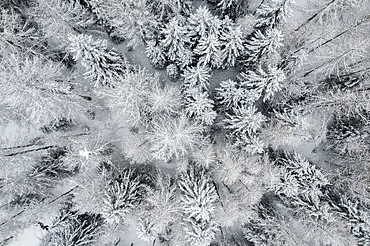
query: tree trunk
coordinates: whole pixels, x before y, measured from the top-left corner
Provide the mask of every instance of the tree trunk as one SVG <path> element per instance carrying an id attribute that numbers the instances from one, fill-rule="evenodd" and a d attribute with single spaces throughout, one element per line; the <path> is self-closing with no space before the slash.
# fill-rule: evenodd
<path id="1" fill-rule="evenodd" d="M 344 31 L 343 31 L 335 36 L 331 38 L 323 43 L 319 45 L 314 48 L 313 48 L 307 53 L 310 53 L 323 46 L 331 42 L 336 39 L 345 34 L 351 30 L 355 29 L 356 28 L 370 20 L 370 15 L 367 16 L 350 28 Z"/>
<path id="2" fill-rule="evenodd" d="M 4 155 L 7 156 L 13 156 L 26 153 L 37 151 L 42 150 L 49 149 L 54 147 L 58 147 L 57 146 L 51 145 L 49 146 L 43 147 L 35 149 L 27 150 L 13 153 Z"/>
<path id="3" fill-rule="evenodd" d="M 321 9 L 316 13 L 309 18 L 296 29 L 293 31 L 298 31 L 303 27 L 313 20 L 321 13 L 324 11 L 337 0 L 333 0 L 326 5 L 326 6 Z"/>
<path id="4" fill-rule="evenodd" d="M 346 55 L 350 52 L 353 51 L 352 49 L 350 50 L 345 52 L 339 56 L 333 58 L 326 62 L 325 62 L 322 64 L 312 69 L 304 74 L 303 77 L 305 77 L 312 73 L 313 72 L 327 65 L 336 60 L 337 60 L 342 57 Z"/>

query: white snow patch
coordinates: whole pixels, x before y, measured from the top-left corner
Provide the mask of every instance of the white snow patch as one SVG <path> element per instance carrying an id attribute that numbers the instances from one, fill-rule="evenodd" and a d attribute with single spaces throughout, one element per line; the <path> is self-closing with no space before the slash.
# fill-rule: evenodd
<path id="1" fill-rule="evenodd" d="M 16 240 L 11 243 L 10 246 L 26 246 L 24 245 L 31 246 L 37 246 L 40 244 L 41 240 L 41 238 L 45 235 L 46 231 L 45 231 L 38 226 L 36 225 L 32 225 L 32 226 L 24 230 L 23 233 L 19 234 L 19 235 L 16 239 Z"/>

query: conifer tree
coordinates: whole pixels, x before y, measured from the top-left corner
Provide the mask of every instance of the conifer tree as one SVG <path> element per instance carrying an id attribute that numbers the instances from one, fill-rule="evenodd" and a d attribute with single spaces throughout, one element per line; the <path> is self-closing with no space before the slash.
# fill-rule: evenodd
<path id="1" fill-rule="evenodd" d="M 262 4 L 257 8 L 256 13 L 259 17 L 257 21 L 256 26 L 258 28 L 266 29 L 267 28 L 275 28 L 287 21 L 285 20 L 293 14 L 291 14 L 292 10 L 291 7 L 295 4 L 295 0 L 269 0 L 267 1 L 263 1 L 263 4 Z"/>
<path id="2" fill-rule="evenodd" d="M 156 185 L 153 189 L 148 187 L 147 194 L 145 199 L 146 205 L 146 210 L 141 213 L 142 217 L 139 222 L 138 229 L 139 229 L 138 233 L 141 240 L 146 241 L 152 241 L 160 235 L 165 233 L 168 228 L 172 222 L 176 221 L 179 216 L 179 204 L 176 184 L 172 182 L 170 177 L 164 174 L 158 173 L 156 180 Z"/>
<path id="3" fill-rule="evenodd" d="M 208 2 L 210 2 L 216 5 L 216 8 L 217 12 L 221 14 L 221 16 L 228 16 L 234 20 L 235 20 L 247 12 L 248 6 L 246 1 L 240 0 L 208 0 Z"/>
<path id="4" fill-rule="evenodd" d="M 212 215 L 215 209 L 214 204 L 218 199 L 214 186 L 210 183 L 210 179 L 206 177 L 202 170 L 197 171 L 191 166 L 190 170 L 180 176 L 179 185 L 181 192 L 182 190 L 181 202 L 183 211 L 189 224 L 190 228 L 186 228 L 187 236 L 192 245 L 203 246 L 209 245 L 211 241 L 215 238 L 215 234 L 217 231 L 217 225 L 212 220 Z"/>
<path id="5" fill-rule="evenodd" d="M 229 28 L 227 28 L 227 31 L 223 32 L 222 33 L 220 38 L 222 43 L 221 42 L 222 47 L 221 49 L 223 60 L 222 64 L 223 63 L 222 67 L 232 67 L 236 65 L 236 62 L 239 57 L 243 54 L 244 50 L 243 42 L 243 38 L 241 30 L 239 26 L 234 26 L 234 25 Z"/>
<path id="6" fill-rule="evenodd" d="M 202 37 L 204 37 L 212 35 L 216 37 L 218 37 L 221 29 L 220 29 L 222 22 L 216 17 L 214 17 L 206 6 L 202 6 L 197 9 L 195 13 L 190 15 L 189 19 L 188 19 L 190 27 L 190 31 L 189 35 L 193 38 L 192 39 L 193 42 L 200 39 Z"/>
<path id="7" fill-rule="evenodd" d="M 168 52 L 166 52 L 169 60 L 172 61 L 176 61 L 178 56 L 179 58 L 187 49 L 187 43 L 189 42 L 187 34 L 187 30 L 186 28 L 180 21 L 177 17 L 173 17 L 165 27 L 161 30 L 161 32 L 164 37 L 165 38 L 161 41 L 162 47 Z"/>
<path id="8" fill-rule="evenodd" d="M 228 118 L 224 119 L 226 125 L 226 129 L 230 129 L 233 135 L 238 136 L 247 136 L 245 135 L 251 136 L 258 131 L 265 119 L 265 117 L 259 112 L 258 112 L 254 105 L 250 106 L 246 106 L 242 105 L 244 106 L 238 107 L 233 109 L 233 115 L 228 115 Z"/>
<path id="9" fill-rule="evenodd" d="M 179 117 L 175 118 L 159 118 L 153 122 L 149 132 L 148 133 L 148 139 L 151 145 L 151 149 L 154 158 L 163 160 L 167 161 L 173 158 L 179 158 L 185 156 L 199 144 L 201 144 L 202 137 L 200 135 L 203 130 L 203 127 L 197 123 L 191 122 L 184 114 Z"/>
<path id="10" fill-rule="evenodd" d="M 184 77 L 184 83 L 186 87 L 195 88 L 197 88 L 199 91 L 208 90 L 209 82 L 210 76 L 211 78 L 210 72 L 210 68 L 205 65 L 200 65 L 198 62 L 197 66 L 193 67 L 188 67 L 184 72 L 182 76 Z"/>
<path id="11" fill-rule="evenodd" d="M 68 45 L 67 38 L 68 34 L 79 34 L 85 29 L 92 26 L 96 22 L 87 10 L 77 1 L 51 0 L 52 1 L 37 0 L 33 8 L 28 9 L 29 13 L 27 14 L 34 16 L 40 25 L 40 27 L 44 37 L 48 40 L 50 46 L 55 45 L 64 47 L 62 46 Z"/>
<path id="12" fill-rule="evenodd" d="M 166 64 L 166 57 L 162 46 L 156 43 L 158 42 L 152 40 L 148 42 L 147 41 L 147 46 L 145 52 L 148 57 L 149 58 L 152 65 L 156 67 L 161 68 Z"/>
<path id="13" fill-rule="evenodd" d="M 33 125 L 40 124 L 45 124 L 54 120 L 58 121 L 63 118 L 71 119 L 73 120 L 78 118 L 82 111 L 82 98 L 71 89 L 74 83 L 71 76 L 67 74 L 67 70 L 59 64 L 41 58 L 37 56 L 29 57 L 25 55 L 13 53 L 10 56 L 2 58 L 0 70 L 1 78 L 0 77 L 1 85 L 0 96 L 1 100 L 0 104 L 2 109 L 1 121 L 6 122 L 12 119 L 20 119 L 19 123 L 24 122 Z"/>
<path id="14" fill-rule="evenodd" d="M 124 170 L 124 171 L 112 179 L 108 181 L 106 188 L 104 192 L 104 196 L 103 200 L 104 204 L 102 208 L 102 214 L 106 222 L 110 224 L 119 224 L 123 222 L 127 217 L 136 207 L 141 201 L 145 190 L 145 185 L 140 181 L 140 177 L 131 170 Z"/>
<path id="15" fill-rule="evenodd" d="M 194 117 L 204 124 L 207 125 L 212 125 L 212 124 L 215 119 L 217 115 L 217 113 L 213 110 L 214 104 L 213 100 L 209 99 L 208 97 L 208 93 L 206 92 L 196 92 L 194 93 L 186 96 L 185 110 L 187 114 L 191 117 Z"/>
<path id="16" fill-rule="evenodd" d="M 209 65 L 213 67 L 214 68 L 219 68 L 221 65 L 222 61 L 221 44 L 219 40 L 218 36 L 209 34 L 201 37 L 194 51 L 194 53 L 200 56 L 200 58 L 198 64 L 205 66 Z"/>
<path id="17" fill-rule="evenodd" d="M 282 166 L 282 171 L 281 182 L 277 183 L 272 189 L 277 195 L 284 199 L 288 199 L 297 209 L 304 207 L 311 211 L 311 215 L 316 213 L 325 212 L 321 209 L 322 203 L 321 203 L 323 196 L 323 190 L 329 183 L 329 182 L 323 173 L 312 164 L 310 163 L 301 156 L 295 153 L 291 154 L 285 151 L 278 160 L 278 164 Z"/>
<path id="18" fill-rule="evenodd" d="M 279 48 L 283 46 L 282 41 L 282 34 L 280 30 L 276 29 L 268 29 L 265 34 L 259 30 L 255 31 L 251 39 L 247 41 L 246 46 L 246 53 L 247 57 L 245 61 L 248 63 L 257 63 L 258 64 L 261 58 L 268 55 L 278 51 Z"/>
<path id="19" fill-rule="evenodd" d="M 251 71 L 243 72 L 239 74 L 239 78 L 241 81 L 241 85 L 251 90 L 255 90 L 263 99 L 264 102 L 271 100 L 275 93 L 282 89 L 282 84 L 285 80 L 285 76 L 282 70 L 269 66 L 266 73 L 260 66 L 257 72 Z"/>
<path id="20" fill-rule="evenodd" d="M 87 71 L 84 75 L 88 78 L 93 79 L 95 87 L 99 86 L 114 87 L 121 73 L 123 73 L 127 67 L 126 60 L 123 56 L 107 48 L 107 40 L 93 40 L 91 36 L 81 34 L 76 36 L 70 34 L 68 37 L 70 44 L 67 48 L 68 52 L 73 53 L 75 61 L 81 59 L 81 64 L 85 67 Z"/>
<path id="21" fill-rule="evenodd" d="M 253 104 L 255 102 L 259 99 L 260 95 L 256 90 L 249 90 L 243 86 L 240 86 L 240 83 L 238 83 L 229 79 L 230 80 L 224 81 L 222 81 L 219 88 L 216 88 L 218 95 L 216 98 L 218 99 L 220 104 L 227 110 L 228 110 L 245 105 Z"/>

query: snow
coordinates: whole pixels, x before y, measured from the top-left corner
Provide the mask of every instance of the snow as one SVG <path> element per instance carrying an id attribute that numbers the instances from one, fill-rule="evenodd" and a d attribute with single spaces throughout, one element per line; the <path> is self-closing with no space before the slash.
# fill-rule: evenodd
<path id="1" fill-rule="evenodd" d="M 121 122 L 116 121 L 119 120 L 111 115 L 114 115 L 105 108 L 99 108 L 96 112 L 97 116 L 95 120 L 89 120 L 84 122 L 92 131 L 100 131 L 103 136 L 107 136 L 115 140 L 122 139 L 129 134 L 129 127 Z M 165 69 L 157 69 L 153 67 L 145 53 L 145 44 L 139 44 L 134 50 L 128 50 L 127 45 L 127 41 L 117 45 L 109 41 L 109 48 L 114 48 L 117 52 L 125 54 L 130 63 L 146 69 L 148 71 L 154 73 L 159 73 L 160 81 L 164 84 L 175 86 L 180 86 L 181 83 L 174 83 L 169 80 Z M 297 146 L 280 146 L 286 150 L 293 150 L 316 165 L 320 166 L 322 161 L 324 152 L 319 149 L 315 151 L 322 141 L 321 137 Z M 34 246 L 39 245 L 40 239 L 44 236 L 46 232 L 36 225 L 32 225 L 21 233 L 10 245 L 13 246 Z M 220 82 L 230 79 L 235 81 L 239 71 L 237 67 L 233 67 L 226 69 L 220 69 L 212 70 L 209 85 L 209 93 L 211 98 L 215 98 L 216 90 L 220 85 Z M 2 135 L 0 137 L 0 143 L 4 142 L 13 143 L 20 142 L 20 138 L 26 136 L 30 140 L 30 136 L 39 135 L 39 130 L 31 134 L 20 127 L 14 122 L 10 122 L 1 128 Z M 139 239 L 135 225 L 131 225 L 120 237 L 120 241 L 116 246 L 151 246 L 154 242 L 144 242 Z M 293 15 L 288 21 L 300 23 L 305 13 L 302 9 L 307 8 L 307 0 L 298 0 L 297 5 L 293 10 Z M 176 163 L 157 160 L 150 164 L 155 165 L 169 174 L 175 174 Z M 201 6 L 209 6 L 205 1 L 194 1 L 194 10 Z M 124 156 L 118 155 L 114 161 L 123 165 L 127 165 L 127 160 L 122 160 Z M 250 4 L 250 9 L 254 9 L 260 4 L 260 0 L 252 0 Z M 90 153 L 85 149 L 79 151 L 79 155 L 88 159 Z M 92 98 L 98 106 L 102 104 L 99 98 Z M 223 146 L 223 140 L 220 140 L 219 146 Z M 320 121 L 320 119 L 310 119 L 310 121 Z M 63 187 L 63 191 L 67 191 L 67 187 Z M 218 134 L 217 139 L 221 138 L 221 134 Z M 103 245 L 99 241 L 97 245 Z"/>
<path id="2" fill-rule="evenodd" d="M 128 49 L 126 45 L 127 45 L 127 41 L 124 42 L 118 45 L 111 44 L 112 48 L 116 49 L 117 51 L 126 55 L 128 61 L 132 64 L 139 66 L 140 68 L 144 68 L 148 71 L 152 73 L 159 73 L 160 75 L 160 81 L 164 83 L 165 84 L 174 84 L 169 79 L 167 75 L 166 69 L 156 69 L 152 66 L 148 57 L 146 56 L 145 51 L 145 46 L 142 44 L 137 45 L 137 46 L 134 50 L 130 51 Z"/>
<path id="3" fill-rule="evenodd" d="M 137 246 L 151 246 L 154 244 L 146 242 L 140 240 L 137 234 L 136 228 L 133 226 L 131 227 L 129 227 L 127 232 L 123 235 L 122 234 L 120 243 L 116 246 L 132 246 L 130 245 Z"/>
<path id="4" fill-rule="evenodd" d="M 212 99 L 215 95 L 215 88 L 218 88 L 221 82 L 229 79 L 234 81 L 236 80 L 236 76 L 239 74 L 239 70 L 235 67 L 231 67 L 227 69 L 221 69 L 213 70 L 211 74 L 209 89 L 210 96 Z"/>
<path id="5" fill-rule="evenodd" d="M 8 246 L 38 246 L 41 241 L 41 238 L 45 235 L 45 231 L 38 226 L 36 225 L 32 225 L 32 226 L 24 230 L 23 233 L 18 234 L 20 235 Z"/>

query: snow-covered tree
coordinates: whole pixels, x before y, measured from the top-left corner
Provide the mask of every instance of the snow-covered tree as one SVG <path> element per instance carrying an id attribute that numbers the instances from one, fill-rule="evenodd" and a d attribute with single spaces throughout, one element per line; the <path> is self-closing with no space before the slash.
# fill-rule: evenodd
<path id="1" fill-rule="evenodd" d="M 151 150 L 154 158 L 161 159 L 167 161 L 174 157 L 177 158 L 187 155 L 196 145 L 201 144 L 202 140 L 201 133 L 203 131 L 203 127 L 197 123 L 191 122 L 184 114 L 176 118 L 167 118 L 169 117 L 159 118 L 153 122 L 151 127 L 148 133 L 148 139 L 151 145 Z"/>
<path id="2" fill-rule="evenodd" d="M 209 245 L 214 238 L 217 231 L 218 231 L 217 224 L 212 221 L 212 216 L 215 209 L 215 203 L 218 199 L 218 196 L 210 179 L 206 176 L 202 170 L 196 170 L 192 165 L 187 172 L 181 174 L 179 181 L 179 187 L 182 192 L 181 197 L 181 203 L 188 225 L 185 229 L 188 241 L 190 241 L 192 245 L 204 246 Z"/>
<path id="3" fill-rule="evenodd" d="M 247 41 L 245 45 L 246 51 L 246 55 L 245 62 L 253 64 L 260 61 L 262 57 L 267 56 L 270 54 L 277 52 L 279 48 L 283 46 L 282 41 L 282 34 L 280 30 L 276 29 L 268 29 L 265 34 L 259 30 L 255 31 L 251 39 Z"/>
<path id="4" fill-rule="evenodd" d="M 334 114 L 339 117 L 343 115 L 348 117 L 355 116 L 355 117 L 359 116 L 362 118 L 366 118 L 366 112 L 370 112 L 369 96 L 367 91 L 340 90 L 335 91 L 331 91 L 323 93 L 319 93 L 314 97 L 315 99 L 313 103 L 309 106 L 316 112 L 327 113 L 330 115 Z"/>
<path id="5" fill-rule="evenodd" d="M 238 181 L 239 181 L 242 176 L 245 169 L 245 168 L 242 161 L 238 157 L 239 152 L 234 148 L 230 145 L 226 145 L 224 149 L 223 150 L 219 150 L 217 154 L 218 159 L 218 163 L 214 171 L 215 175 L 215 177 L 226 185 L 232 185 Z"/>
<path id="6" fill-rule="evenodd" d="M 53 189 L 67 178 L 72 177 L 75 173 L 66 166 L 61 159 L 65 152 L 63 149 L 49 147 L 47 152 L 39 149 L 39 155 L 34 152 L 19 152 L 15 155 L 7 156 L 3 153 L 0 154 L 0 242 L 5 242 L 10 243 L 10 239 L 14 238 L 24 229 L 33 225 L 37 222 L 52 214 L 56 213 L 59 207 L 59 203 L 55 200 Z"/>
<path id="7" fill-rule="evenodd" d="M 202 36 L 200 39 L 194 51 L 194 53 L 200 56 L 198 64 L 205 66 L 209 65 L 213 67 L 213 68 L 217 68 L 221 67 L 222 63 L 221 43 L 219 39 L 216 35 L 214 35 L 208 34 L 210 35 Z"/>
<path id="8" fill-rule="evenodd" d="M 63 163 L 62 158 L 65 153 L 62 149 L 57 148 L 53 149 L 50 148 L 47 155 L 38 158 L 31 154 L 28 154 L 16 156 L 10 156 L 2 155 L 0 161 L 0 183 L 1 205 L 5 206 L 20 204 L 26 205 L 32 203 L 32 200 L 39 201 L 43 200 L 51 195 L 51 190 L 64 178 L 66 178 L 74 174 L 74 170 L 71 169 Z"/>
<path id="9" fill-rule="evenodd" d="M 132 0 L 85 0 L 91 10 L 96 16 L 106 27 L 110 33 L 110 36 L 122 38 L 128 40 L 127 46 L 130 48 L 134 48 L 138 45 L 153 38 L 154 31 L 158 29 L 158 23 L 152 13 L 147 9 L 146 0 L 138 0 L 134 1 Z"/>
<path id="10" fill-rule="evenodd" d="M 233 114 L 228 116 L 224 121 L 226 125 L 225 128 L 231 130 L 232 134 L 239 136 L 247 135 L 250 136 L 255 133 L 261 128 L 261 124 L 264 122 L 265 118 L 260 112 L 258 112 L 254 105 L 250 106 L 246 106 L 242 105 L 244 106 L 238 107 L 233 109 Z"/>
<path id="11" fill-rule="evenodd" d="M 167 66 L 166 69 L 167 74 L 168 78 L 172 81 L 176 81 L 179 77 L 179 73 L 178 68 L 176 64 L 171 64 Z"/>
<path id="12" fill-rule="evenodd" d="M 48 45 L 61 45 L 63 46 L 68 45 L 67 35 L 72 33 L 74 34 L 81 33 L 86 28 L 90 27 L 96 22 L 88 11 L 77 1 L 51 0 L 52 1 L 37 0 L 32 8 L 28 9 L 29 13 L 28 14 L 35 17 L 38 22 L 45 38 L 51 43 Z"/>
<path id="13" fill-rule="evenodd" d="M 263 99 L 264 102 L 273 98 L 274 94 L 282 89 L 282 84 L 286 78 L 283 71 L 281 69 L 269 66 L 267 71 L 264 71 L 260 66 L 257 72 L 250 70 L 239 74 L 239 78 L 241 85 L 246 87 L 251 90 L 255 90 Z"/>
<path id="14" fill-rule="evenodd" d="M 99 94 L 106 99 L 107 106 L 112 111 L 117 112 L 116 116 L 125 116 L 124 120 L 133 124 L 138 124 L 146 121 L 150 113 L 149 102 L 154 108 L 156 103 L 157 98 L 148 102 L 148 98 L 153 87 L 155 92 L 152 96 L 160 94 L 164 91 L 154 89 L 159 85 L 159 76 L 154 76 L 145 70 L 139 69 L 135 71 L 130 71 L 126 70 L 125 73 L 118 75 L 120 76 L 114 88 L 109 88 L 99 91 Z M 163 103 L 163 101 L 158 101 L 158 103 Z M 168 105 L 167 101 L 166 105 Z"/>
<path id="15" fill-rule="evenodd" d="M 286 19 L 292 15 L 292 11 L 291 7 L 295 5 L 295 1 L 293 0 L 270 0 L 266 1 L 263 1 L 263 4 L 262 4 L 257 8 L 256 12 L 259 17 L 256 24 L 256 27 L 259 28 L 265 29 L 266 28 L 276 28 L 277 26 L 286 22 Z"/>
<path id="16" fill-rule="evenodd" d="M 347 221 L 351 234 L 355 236 L 358 242 L 358 245 L 368 245 L 370 242 L 370 210 L 359 201 L 355 199 L 351 199 L 349 196 L 341 195 L 339 205 L 338 203 L 338 208 L 340 216 L 344 218 Z"/>
<path id="17" fill-rule="evenodd" d="M 356 242 L 352 236 L 348 233 L 343 225 L 343 222 L 335 223 L 330 223 L 312 220 L 308 217 L 301 217 L 295 218 L 286 213 L 285 214 L 272 207 L 273 205 L 269 204 L 269 205 L 259 206 L 259 212 L 261 216 L 250 223 L 244 226 L 244 233 L 246 238 L 249 242 L 259 246 L 266 245 L 313 245 L 317 246 L 324 245 L 336 245 L 340 246 L 351 245 L 355 245 Z"/>
<path id="18" fill-rule="evenodd" d="M 367 35 L 368 31 L 368 19 L 369 5 L 367 1 L 347 1 L 336 1 L 324 2 L 314 1 L 312 5 L 315 9 L 297 29 L 291 31 L 292 35 L 287 36 L 286 42 L 289 50 L 287 50 L 284 59 L 286 64 L 284 66 L 292 74 L 295 81 L 304 81 L 307 91 L 314 91 L 323 86 L 338 88 L 348 88 L 363 83 L 363 76 L 368 70 L 369 65 L 368 60 L 364 56 L 368 51 L 369 44 Z M 300 60 L 303 62 L 298 66 L 294 65 Z"/>
<path id="19" fill-rule="evenodd" d="M 213 144 L 209 144 L 205 146 L 204 146 L 193 153 L 193 157 L 195 164 L 202 168 L 209 169 L 212 165 L 216 163 L 217 160 L 216 155 L 216 151 L 215 153 Z"/>
<path id="20" fill-rule="evenodd" d="M 145 53 L 148 57 L 152 65 L 156 67 L 161 68 L 165 65 L 166 61 L 166 57 L 162 46 L 158 44 L 154 41 L 152 40 L 148 42 L 147 41 L 147 46 L 145 52 Z"/>
<path id="21" fill-rule="evenodd" d="M 103 200 L 104 204 L 102 208 L 102 214 L 106 222 L 112 224 L 118 224 L 125 221 L 127 217 L 137 206 L 142 200 L 142 197 L 144 193 L 145 187 L 140 178 L 133 170 L 125 170 L 111 180 L 108 181 L 105 191 Z"/>
<path id="22" fill-rule="evenodd" d="M 202 222 L 204 223 L 197 223 L 193 221 L 191 221 L 191 228 L 185 228 L 187 234 L 187 238 L 190 243 L 195 246 L 209 246 L 213 240 L 215 240 L 216 236 L 216 232 L 217 233 L 219 229 L 217 225 L 216 224 L 208 223 Z"/>
<path id="23" fill-rule="evenodd" d="M 113 26 L 113 31 L 110 35 L 113 37 L 123 38 L 129 41 L 126 46 L 130 49 L 134 49 L 139 45 L 145 44 L 149 40 L 151 40 L 155 38 L 159 28 L 158 23 L 155 18 L 150 12 L 146 10 L 146 7 L 139 8 L 132 8 L 129 12 L 121 13 L 120 18 L 124 18 L 122 20 L 120 19 L 111 21 L 111 25 Z M 134 2 L 140 2 L 139 0 Z"/>
<path id="24" fill-rule="evenodd" d="M 58 121 L 63 118 L 72 119 L 77 119 L 82 112 L 82 98 L 72 90 L 73 83 L 72 76 L 68 74 L 65 68 L 59 64 L 41 58 L 37 56 L 29 57 L 19 54 L 12 54 L 7 57 L 3 57 L 1 61 L 0 74 L 0 80 L 1 84 L 0 95 L 1 100 L 0 105 L 2 110 L 1 121 L 6 122 L 11 119 L 17 119 L 33 125 L 44 124 L 54 120 Z"/>
<path id="25" fill-rule="evenodd" d="M 274 149 L 278 149 L 282 145 L 286 145 L 297 146 L 300 144 L 313 138 L 313 134 L 309 130 L 309 124 L 307 120 L 309 116 L 308 112 L 301 107 L 297 106 L 293 106 L 293 107 L 289 109 L 285 108 L 282 112 L 275 111 L 274 115 L 261 131 L 260 137 L 261 137 L 267 146 L 270 146 Z"/>
<path id="26" fill-rule="evenodd" d="M 322 212 L 320 211 L 321 205 L 321 200 L 323 196 L 323 190 L 329 183 L 329 182 L 323 173 L 312 164 L 300 155 L 295 153 L 283 152 L 279 158 L 277 164 L 282 166 L 281 182 L 274 184 L 276 185 L 270 188 L 279 196 L 284 199 L 286 199 L 295 206 L 299 210 L 301 206 L 311 211 L 311 215 Z"/>
<path id="27" fill-rule="evenodd" d="M 151 11 L 155 14 L 159 21 L 166 21 L 177 15 L 181 14 L 185 15 L 189 15 L 191 9 L 190 8 L 190 1 L 178 0 L 167 0 L 163 1 L 157 0 L 147 0 L 146 3 Z"/>
<path id="28" fill-rule="evenodd" d="M 368 148 L 365 140 L 369 133 L 369 124 L 368 120 L 360 117 L 352 116 L 335 116 L 334 114 L 333 120 L 334 121 L 327 126 L 327 131 L 326 136 L 328 147 L 325 149 L 330 149 L 337 153 L 352 156 L 362 156 L 366 154 Z"/>
<path id="29" fill-rule="evenodd" d="M 150 151 L 150 147 L 146 138 L 145 134 L 141 133 L 130 132 L 125 134 L 125 138 L 122 139 L 121 147 L 122 151 L 122 154 L 133 163 L 140 164 L 148 163 L 152 158 Z"/>
<path id="30" fill-rule="evenodd" d="M 255 16 L 250 14 L 247 14 L 242 17 L 238 19 L 235 23 L 238 27 L 242 33 L 243 38 L 244 37 L 248 37 L 251 34 L 253 33 L 255 24 L 256 22 L 256 18 Z"/>
<path id="31" fill-rule="evenodd" d="M 217 115 L 217 113 L 213 110 L 214 106 L 214 104 L 213 100 L 209 99 L 208 94 L 207 92 L 197 92 L 199 93 L 195 93 L 188 95 L 187 94 L 185 105 L 185 110 L 187 114 L 191 117 L 193 117 L 198 120 L 203 124 L 208 125 L 212 125 Z"/>
<path id="32" fill-rule="evenodd" d="M 216 88 L 218 95 L 216 98 L 220 101 L 217 102 L 219 103 L 227 110 L 238 107 L 245 104 L 247 105 L 252 104 L 258 100 L 260 96 L 260 94 L 255 90 L 249 90 L 238 83 L 230 79 L 226 81 L 222 81 L 219 88 Z"/>
<path id="33" fill-rule="evenodd" d="M 243 41 L 243 35 L 240 26 L 231 26 L 226 32 L 222 32 L 220 39 L 221 39 L 221 43 L 222 47 L 221 50 L 223 59 L 222 66 L 223 67 L 231 67 L 235 66 L 236 62 L 237 59 L 242 55 L 244 51 Z"/>
<path id="34" fill-rule="evenodd" d="M 189 35 L 192 37 L 193 41 L 199 40 L 202 37 L 211 36 L 218 37 L 220 33 L 222 23 L 220 19 L 212 15 L 209 10 L 206 6 L 200 6 L 196 11 L 195 13 L 191 14 L 188 20 L 190 27 L 190 31 Z"/>
<path id="35" fill-rule="evenodd" d="M 243 150 L 241 150 L 234 145 L 226 144 L 227 145 L 217 151 L 218 162 L 212 172 L 216 181 L 217 191 L 220 197 L 220 205 L 216 211 L 216 218 L 221 226 L 228 228 L 233 226 L 238 227 L 243 224 L 247 223 L 256 216 L 255 206 L 260 202 L 266 189 L 265 187 L 271 182 L 273 183 L 273 178 L 268 175 L 270 164 L 266 158 L 261 157 L 261 155 L 251 155 Z M 278 173 L 274 172 L 272 176 L 278 176 Z"/>
<path id="36" fill-rule="evenodd" d="M 71 211 L 71 205 L 67 205 L 66 207 L 62 209 L 59 216 L 55 218 L 52 225 L 48 229 L 47 233 L 43 238 L 40 245 L 45 246 L 87 246 L 97 241 L 100 235 L 102 228 L 103 220 L 100 214 L 95 214 L 85 213 L 79 214 L 75 211 Z"/>
<path id="37" fill-rule="evenodd" d="M 141 8 L 145 7 L 145 0 L 140 0 L 136 1 L 130 0 L 105 0 L 107 1 L 99 0 L 86 0 L 86 2 L 89 6 L 94 14 L 100 19 L 105 21 L 109 21 L 108 18 L 114 19 L 118 19 L 121 14 L 129 12 L 131 9 L 136 8 L 140 9 Z"/>
<path id="38" fill-rule="evenodd" d="M 190 167 L 189 171 L 181 174 L 179 182 L 179 187 L 182 192 L 181 198 L 181 202 L 183 210 L 185 214 L 188 219 L 193 219 L 196 221 L 204 221 L 208 222 L 211 220 L 215 207 L 214 203 L 218 200 L 218 197 L 214 187 L 210 179 L 206 176 L 202 170 L 198 170 L 194 167 Z"/>
<path id="39" fill-rule="evenodd" d="M 178 112 L 180 108 L 181 104 L 181 95 L 180 90 L 176 87 L 167 85 L 162 88 L 159 83 L 154 83 L 156 84 L 152 85 L 151 91 L 148 95 L 148 102 L 150 109 L 150 111 L 153 116 L 157 116 L 163 113 L 169 114 L 174 114 Z"/>
<path id="40" fill-rule="evenodd" d="M 183 24 L 178 18 L 179 17 L 175 17 L 170 20 L 170 21 L 161 31 L 161 32 L 164 37 L 164 38 L 161 42 L 163 48 L 167 51 L 166 53 L 170 61 L 176 61 L 177 57 L 181 57 L 182 55 L 181 54 L 185 53 L 188 48 L 187 47 L 187 43 L 189 43 L 189 39 L 187 35 L 187 30 L 185 26 Z"/>
<path id="41" fill-rule="evenodd" d="M 247 153 L 251 155 L 258 154 L 262 154 L 264 151 L 264 149 L 267 145 L 259 136 L 255 135 L 250 136 L 248 135 L 241 135 L 243 136 L 239 136 L 235 141 L 235 146 L 237 146 L 239 147 Z"/>
<path id="42" fill-rule="evenodd" d="M 183 75 L 182 75 L 184 79 L 184 83 L 186 87 L 195 88 L 199 90 L 199 91 L 208 90 L 209 82 L 210 76 L 211 78 L 210 72 L 210 68 L 205 65 L 201 65 L 198 63 L 196 67 L 189 67 L 184 71 Z"/>
<path id="43" fill-rule="evenodd" d="M 92 172 L 102 164 L 102 163 L 111 164 L 110 157 L 107 153 L 109 153 L 111 146 L 110 142 L 106 142 L 100 134 L 84 137 L 84 136 L 73 139 L 74 138 L 70 138 L 66 145 L 67 150 L 66 154 L 62 159 L 65 165 L 69 166 L 70 170 L 79 170 L 85 172 Z"/>
<path id="44" fill-rule="evenodd" d="M 28 52 L 35 54 L 38 49 L 37 47 L 40 46 L 41 39 L 37 33 L 35 28 L 31 28 L 30 23 L 23 18 L 20 13 L 15 10 L 11 8 L 7 9 L 5 8 L 1 8 L 0 13 L 0 24 L 1 28 L 0 35 L 0 54 L 5 57 L 6 57 L 9 52 L 13 53 L 17 51 Z"/>
<path id="45" fill-rule="evenodd" d="M 86 72 L 84 75 L 88 78 L 93 79 L 95 87 L 100 86 L 114 87 L 117 81 L 120 76 L 125 70 L 127 66 L 125 58 L 121 55 L 114 51 L 107 48 L 107 40 L 93 40 L 91 36 L 82 34 L 78 35 L 69 35 L 68 39 L 70 43 L 68 47 L 67 46 L 67 51 L 73 54 L 75 60 L 81 59 L 82 65 L 86 68 Z"/>
<path id="46" fill-rule="evenodd" d="M 160 235 L 165 233 L 167 228 L 170 224 L 176 220 L 179 215 L 179 205 L 176 184 L 172 182 L 170 176 L 158 173 L 156 180 L 156 187 L 152 188 L 148 188 L 145 200 L 147 206 L 142 213 L 142 217 L 139 222 L 138 229 L 138 233 L 141 240 L 146 241 L 152 241 Z"/>
<path id="47" fill-rule="evenodd" d="M 189 48 L 182 53 L 178 54 L 177 60 L 175 61 L 179 68 L 184 69 L 193 65 L 195 58 L 194 52 Z"/>
<path id="48" fill-rule="evenodd" d="M 222 16 L 228 16 L 234 20 L 235 20 L 240 17 L 247 12 L 248 8 L 248 4 L 246 1 L 242 0 L 208 0 L 208 2 L 210 2 L 216 5 L 216 9 L 221 15 Z"/>

